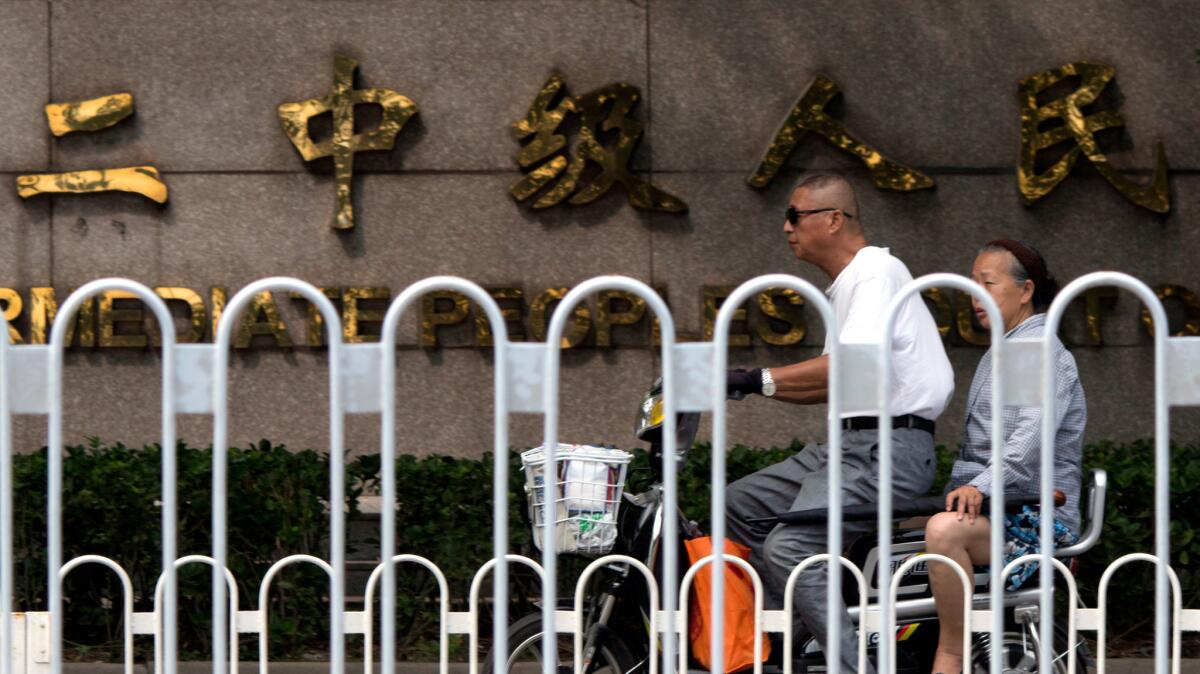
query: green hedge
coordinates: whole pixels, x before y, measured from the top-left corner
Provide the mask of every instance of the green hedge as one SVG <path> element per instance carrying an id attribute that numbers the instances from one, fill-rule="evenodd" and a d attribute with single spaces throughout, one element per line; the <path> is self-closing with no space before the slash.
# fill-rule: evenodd
<path id="1" fill-rule="evenodd" d="M 296 452 L 266 442 L 229 450 L 229 566 L 240 583 L 241 608 L 257 607 L 258 584 L 271 563 L 288 554 L 305 553 L 327 558 L 328 455 L 308 450 Z M 160 569 L 158 500 L 161 451 L 156 445 L 138 449 L 96 442 L 67 449 L 64 469 L 65 560 L 81 554 L 102 554 L 116 559 L 132 576 L 137 610 L 151 611 L 153 587 Z M 452 599 L 464 603 L 473 573 L 491 554 L 491 460 L 398 456 L 397 550 L 422 554 L 438 564 L 450 581 Z M 1077 580 L 1088 604 L 1093 606 L 1099 576 L 1111 560 L 1131 551 L 1153 551 L 1153 449 L 1148 441 L 1125 444 L 1101 443 L 1085 448 L 1085 465 L 1107 467 L 1111 484 L 1105 532 L 1097 548 L 1082 559 Z M 327 630 L 327 582 L 320 570 L 298 565 L 278 576 L 271 600 L 271 647 L 273 659 L 305 658 L 325 649 Z M 45 450 L 14 457 L 17 596 L 21 608 L 38 609 L 45 598 Z M 120 657 L 119 584 L 109 571 L 90 564 L 73 571 L 66 581 L 67 639 L 76 657 Z M 1200 518 L 1194 502 L 1200 496 L 1200 444 L 1172 448 L 1172 557 L 1183 588 L 1185 606 L 1194 606 L 1200 594 L 1200 543 L 1196 536 Z M 210 553 L 211 451 L 178 446 L 179 555 Z M 436 610 L 425 598 L 436 595 L 436 586 L 427 573 L 398 574 L 398 653 L 406 659 L 429 659 L 436 653 Z M 194 565 L 180 573 L 180 645 L 183 658 L 206 658 L 209 651 L 209 567 Z M 684 511 L 704 525 L 708 524 L 710 450 L 702 443 L 693 448 L 678 478 Z M 1110 602 L 1116 606 L 1147 606 L 1154 582 L 1149 564 L 1127 568 L 1111 589 Z M 380 456 L 364 455 L 347 461 L 346 484 L 350 519 L 357 521 L 356 496 L 378 490 Z M 765 449 L 735 446 L 728 453 L 727 470 L 730 481 L 786 457 L 800 448 L 793 446 Z M 535 556 L 525 518 L 519 464 L 515 451 L 510 464 L 512 551 Z M 1110 612 L 1110 628 L 1116 634 L 1149 630 L 1150 611 Z M 531 610 L 527 600 L 539 593 L 534 579 L 514 566 L 513 613 Z M 630 473 L 631 488 L 645 480 L 646 455 L 638 452 Z M 568 590 L 581 563 L 568 560 L 562 566 L 561 589 Z M 938 489 L 945 481 L 953 454 L 940 447 Z M 350 538 L 368 556 L 377 544 L 372 532 Z M 256 641 L 249 637 L 243 645 L 245 657 L 253 657 Z M 151 646 L 148 640 L 138 642 L 144 654 Z M 357 596 L 362 588 L 350 586 L 346 593 Z M 374 532 L 369 521 L 357 528 Z M 361 646 L 351 639 L 351 653 Z"/>
<path id="2" fill-rule="evenodd" d="M 87 446 L 67 447 L 63 473 L 64 561 L 83 554 L 98 554 L 114 558 L 132 577 L 136 611 L 152 611 L 154 586 L 161 568 L 160 533 L 160 447 L 153 445 L 139 449 L 93 442 Z M 313 451 L 297 452 L 265 442 L 253 447 L 230 450 L 228 467 L 228 566 L 239 581 L 242 608 L 257 604 L 257 585 L 271 562 L 289 554 L 307 553 L 326 558 L 322 537 L 327 521 L 323 499 L 327 497 L 329 475 L 327 458 Z M 18 558 L 16 594 L 20 606 L 40 609 L 45 599 L 46 451 L 14 457 L 14 543 Z M 111 572 L 98 565 L 85 565 L 70 573 L 64 585 L 67 621 L 66 638 L 78 656 L 120 655 L 120 614 L 108 606 L 121 606 L 121 585 Z M 180 445 L 177 449 L 178 555 L 211 554 L 211 451 Z M 278 653 L 297 653 L 310 646 L 323 618 L 301 608 L 321 604 L 328 590 L 322 573 L 307 565 L 281 574 L 274 596 L 279 609 L 272 615 L 272 631 Z M 209 567 L 191 564 L 180 571 L 180 648 L 184 657 L 204 657 L 210 650 Z M 347 472 L 347 494 L 353 505 L 363 483 L 359 462 L 352 462 Z M 146 652 L 152 644 L 139 642 L 138 648 Z"/>

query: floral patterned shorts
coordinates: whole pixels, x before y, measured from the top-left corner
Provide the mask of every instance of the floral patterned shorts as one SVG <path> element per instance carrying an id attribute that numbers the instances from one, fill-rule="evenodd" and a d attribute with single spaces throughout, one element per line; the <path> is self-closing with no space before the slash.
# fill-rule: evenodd
<path id="1" fill-rule="evenodd" d="M 1004 522 L 1005 542 L 1004 565 L 1022 556 L 1040 552 L 1040 516 L 1037 507 L 1027 505 L 1018 513 L 1006 515 Z M 1006 590 L 1011 591 L 1018 589 L 1036 572 L 1039 566 L 1037 562 L 1029 562 L 1017 568 L 1008 576 Z M 1055 549 L 1073 544 L 1079 537 L 1057 518 L 1054 523 L 1054 545 Z"/>

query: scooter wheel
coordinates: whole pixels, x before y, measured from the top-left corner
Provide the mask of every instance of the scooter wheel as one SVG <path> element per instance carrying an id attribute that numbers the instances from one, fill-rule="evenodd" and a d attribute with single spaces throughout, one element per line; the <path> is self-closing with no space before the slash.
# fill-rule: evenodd
<path id="1" fill-rule="evenodd" d="M 1037 666 L 1037 648 L 1029 637 L 1018 631 L 1005 631 L 1001 647 L 1003 654 L 1001 660 L 1003 668 L 1000 674 L 1035 674 L 1042 671 Z M 1053 653 L 1053 667 L 1048 671 L 1052 674 L 1086 674 L 1086 666 L 1084 654 L 1081 648 L 1077 655 L 1076 668 L 1074 672 L 1069 672 L 1068 665 L 1066 635 L 1056 631 Z M 981 635 L 972 648 L 972 664 L 971 671 L 975 674 L 989 674 L 990 647 L 988 635 Z"/>
<path id="2" fill-rule="evenodd" d="M 508 632 L 508 652 L 506 674 L 510 674 L 517 671 L 526 672 L 537 666 L 535 671 L 541 672 L 543 657 L 542 613 L 534 613 L 523 617 L 511 625 Z M 610 632 L 597 660 L 588 670 L 586 674 L 621 674 L 636 673 L 642 664 L 618 634 Z M 560 634 L 557 641 L 556 670 L 559 674 L 569 674 L 573 672 L 574 643 L 572 634 Z M 484 674 L 492 674 L 495 670 L 493 653 L 489 651 L 483 669 Z"/>

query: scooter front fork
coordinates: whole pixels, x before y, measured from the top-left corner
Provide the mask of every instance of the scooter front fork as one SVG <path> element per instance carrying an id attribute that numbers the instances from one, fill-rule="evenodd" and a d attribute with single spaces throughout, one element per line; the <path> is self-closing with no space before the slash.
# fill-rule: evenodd
<path id="1" fill-rule="evenodd" d="M 595 621 L 588 630 L 585 641 L 582 660 L 582 672 L 586 674 L 591 671 L 592 664 L 600 652 L 609 633 L 608 622 L 612 615 L 616 602 L 616 596 L 610 593 L 606 593 L 600 607 L 599 615 Z"/>
<path id="2" fill-rule="evenodd" d="M 1019 627 L 1022 637 L 1022 649 L 1025 654 L 1018 666 L 1017 671 L 1036 671 L 1036 654 L 1040 652 L 1040 641 L 1037 626 L 1040 614 L 1039 607 L 1035 606 L 1024 606 L 1014 609 L 1014 618 Z"/>

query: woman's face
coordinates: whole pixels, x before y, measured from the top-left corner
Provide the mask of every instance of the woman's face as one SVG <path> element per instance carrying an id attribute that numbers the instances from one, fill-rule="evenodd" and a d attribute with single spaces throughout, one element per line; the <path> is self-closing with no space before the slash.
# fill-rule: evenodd
<path id="1" fill-rule="evenodd" d="M 1010 272 L 1016 261 L 1014 256 L 1008 251 L 985 251 L 976 258 L 972 270 L 971 278 L 989 293 L 998 306 L 1004 322 L 1004 331 L 1011 330 L 1034 312 L 1032 303 L 1034 284 L 1029 279 L 1018 285 Z M 972 297 L 972 306 L 981 325 L 986 329 L 991 329 L 990 321 L 983 306 L 976 298 Z"/>

